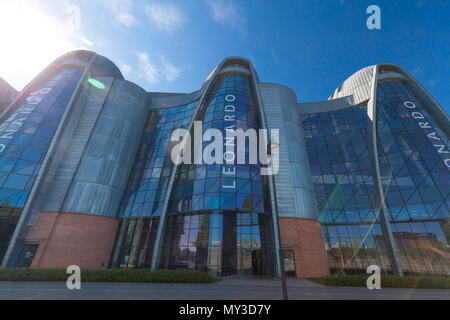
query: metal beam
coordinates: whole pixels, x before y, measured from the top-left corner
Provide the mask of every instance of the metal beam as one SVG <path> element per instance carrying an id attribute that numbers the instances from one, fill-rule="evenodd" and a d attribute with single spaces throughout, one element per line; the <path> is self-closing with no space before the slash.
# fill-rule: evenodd
<path id="1" fill-rule="evenodd" d="M 379 213 L 381 225 L 389 258 L 394 275 L 403 276 L 398 253 L 398 250 L 389 220 L 389 218 L 385 204 L 384 190 L 381 181 L 381 177 L 379 165 L 377 135 L 377 94 L 378 72 L 378 65 L 373 67 L 371 92 L 371 96 L 367 105 L 367 112 L 369 120 L 368 125 L 369 150 L 371 158 L 375 192 L 375 199 Z"/>

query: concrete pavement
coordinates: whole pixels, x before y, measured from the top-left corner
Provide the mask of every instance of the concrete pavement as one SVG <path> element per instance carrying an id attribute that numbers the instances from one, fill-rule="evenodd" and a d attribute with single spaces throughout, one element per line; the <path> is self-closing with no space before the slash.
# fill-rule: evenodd
<path id="1" fill-rule="evenodd" d="M 187 300 L 258 300 L 281 299 L 281 289 L 279 281 L 271 280 L 252 279 L 246 280 L 229 278 L 214 284 L 171 284 L 149 283 L 82 283 L 82 290 L 67 290 L 65 283 L 35 282 L 0 282 L 0 300 L 15 299 L 46 299 L 65 300 L 92 299 L 96 300 L 111 299 L 156 300 L 166 299 Z M 341 287 L 327 287 L 302 279 L 288 279 L 289 298 L 293 300 L 326 299 L 361 299 L 365 300 L 369 299 L 382 300 L 405 299 L 450 300 L 450 290 L 428 289 L 406 289 L 384 288 L 380 290 L 369 290 L 365 288 Z"/>

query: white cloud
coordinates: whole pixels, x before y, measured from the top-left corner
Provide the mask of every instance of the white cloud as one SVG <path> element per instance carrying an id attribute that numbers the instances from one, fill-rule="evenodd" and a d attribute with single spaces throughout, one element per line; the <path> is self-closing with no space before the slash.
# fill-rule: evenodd
<path id="1" fill-rule="evenodd" d="M 145 13 L 152 23 L 159 29 L 166 31 L 172 31 L 182 26 L 185 18 L 183 13 L 181 9 L 177 6 L 173 4 L 169 3 L 153 3 L 151 4 L 147 4 L 144 9 Z"/>
<path id="2" fill-rule="evenodd" d="M 137 71 L 137 76 L 146 80 L 151 84 L 155 84 L 160 82 L 163 77 L 167 82 L 171 82 L 175 80 L 180 76 L 181 70 L 175 66 L 163 55 L 159 55 L 159 60 L 156 64 L 153 59 L 145 52 L 138 52 L 137 55 L 139 63 L 139 67 Z M 126 72 L 122 67 L 122 71 Z M 131 71 L 131 68 L 127 71 Z"/>
<path id="3" fill-rule="evenodd" d="M 206 3 L 210 6 L 211 10 L 212 18 L 224 26 L 234 28 L 244 34 L 244 30 L 243 23 L 244 25 L 244 20 L 241 14 L 241 11 L 237 4 L 232 0 L 206 0 Z"/>
<path id="4" fill-rule="evenodd" d="M 118 23 L 124 26 L 129 28 L 137 24 L 137 20 L 133 15 L 125 13 L 121 13 L 116 15 L 115 18 Z"/>
<path id="5" fill-rule="evenodd" d="M 138 58 L 139 62 L 139 67 L 138 76 L 147 80 L 150 84 L 154 84 L 159 82 L 160 78 L 160 73 L 158 69 L 153 63 L 147 53 L 137 53 Z"/>
<path id="6" fill-rule="evenodd" d="M 168 82 L 170 82 L 176 80 L 179 76 L 181 72 L 181 70 L 168 61 L 167 60 L 163 55 L 160 55 L 160 59 L 162 63 L 161 72 Z"/>
<path id="7" fill-rule="evenodd" d="M 93 42 L 83 36 L 80 38 L 81 42 L 82 42 L 86 45 L 90 47 L 94 46 L 93 45 Z"/>
<path id="8" fill-rule="evenodd" d="M 123 63 L 119 62 L 119 67 L 126 79 L 129 75 L 130 75 L 133 69 L 130 65 Z"/>
<path id="9" fill-rule="evenodd" d="M 134 2 L 131 0 L 109 0 L 104 3 L 109 9 L 114 21 L 119 25 L 125 27 L 130 28 L 134 26 L 138 23 L 138 19 L 136 17 L 133 13 L 134 6 Z"/>

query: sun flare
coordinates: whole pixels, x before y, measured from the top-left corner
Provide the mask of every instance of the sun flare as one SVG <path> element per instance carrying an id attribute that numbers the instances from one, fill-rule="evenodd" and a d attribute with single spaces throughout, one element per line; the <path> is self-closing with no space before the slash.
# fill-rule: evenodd
<path id="1" fill-rule="evenodd" d="M 18 0 L 0 1 L 0 37 L 2 44 L 0 52 L 0 77 L 2 77 L 17 89 L 20 90 L 28 83 L 42 70 L 58 57 L 72 50 L 79 49 L 82 47 L 82 43 L 86 44 L 82 37 L 69 29 L 65 22 L 59 20 L 50 14 L 34 7 L 29 2 Z"/>

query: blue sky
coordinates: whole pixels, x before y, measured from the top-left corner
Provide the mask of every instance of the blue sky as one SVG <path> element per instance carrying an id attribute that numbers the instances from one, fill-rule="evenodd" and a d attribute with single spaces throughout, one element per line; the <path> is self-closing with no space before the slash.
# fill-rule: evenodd
<path id="1" fill-rule="evenodd" d="M 380 62 L 389 62 L 401 65 L 420 81 L 450 114 L 449 86 L 450 82 L 450 25 L 449 20 L 450 2 L 445 0 L 360 1 L 340 0 L 317 1 L 283 0 L 170 0 L 164 1 L 122 0 L 2 0 L 0 6 L 0 36 L 9 46 L 2 46 L 0 53 L 0 76 L 19 90 L 53 60 L 67 51 L 80 48 L 92 50 L 113 60 L 121 69 L 127 79 L 140 85 L 148 91 L 189 92 L 199 89 L 205 78 L 224 57 L 234 55 L 247 57 L 252 59 L 262 82 L 279 82 L 292 88 L 300 101 L 325 100 L 340 83 L 360 68 Z M 381 30 L 368 30 L 366 8 L 373 3 L 381 8 Z M 80 8 L 79 20 L 75 19 L 73 5 Z M 20 11 L 21 19 L 15 19 Z"/>

